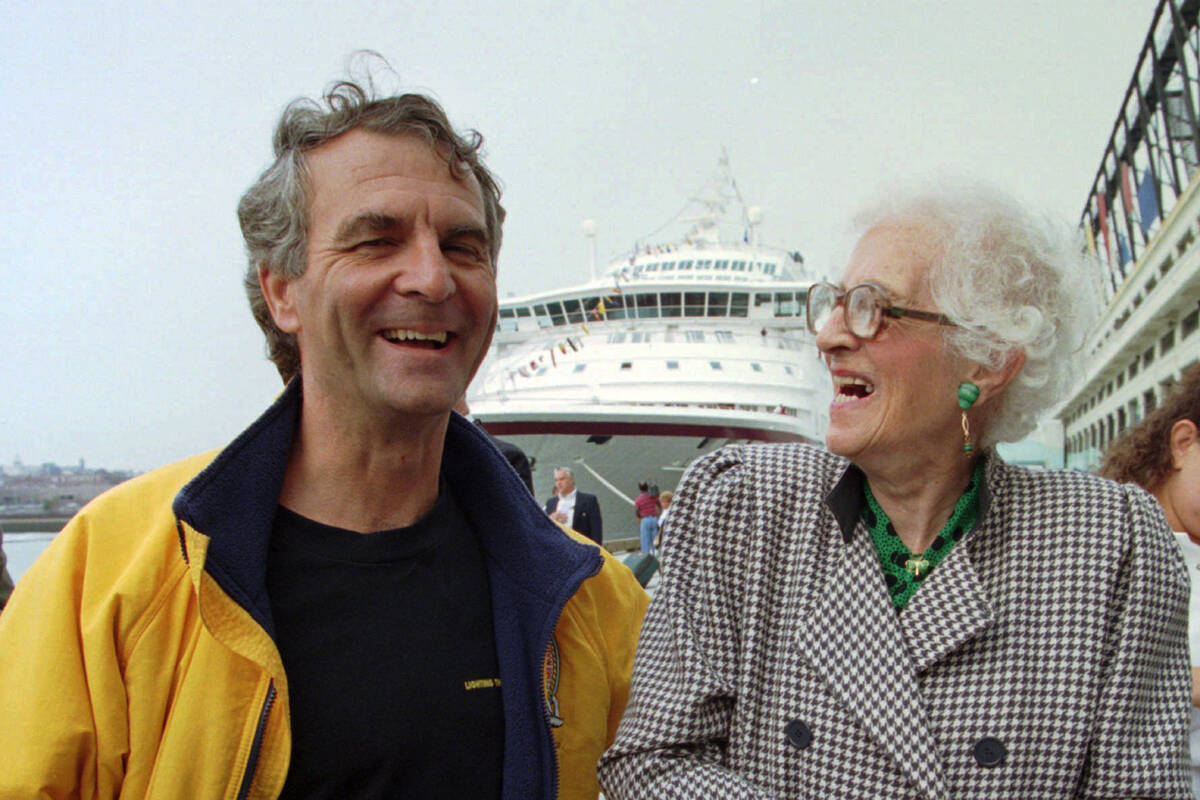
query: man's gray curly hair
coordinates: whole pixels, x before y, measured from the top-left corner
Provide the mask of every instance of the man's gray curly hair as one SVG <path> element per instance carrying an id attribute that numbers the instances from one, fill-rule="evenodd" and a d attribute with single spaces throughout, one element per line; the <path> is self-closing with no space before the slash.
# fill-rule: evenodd
<path id="1" fill-rule="evenodd" d="M 1042 414 L 1061 399 L 1074 381 L 1079 352 L 1099 313 L 1098 266 L 1085 256 L 1080 235 L 1066 226 L 1029 211 L 1003 192 L 978 182 L 944 182 L 926 187 L 893 192 L 856 215 L 853 225 L 860 233 L 887 224 L 911 224 L 931 233 L 938 255 L 929 268 L 928 279 L 934 303 L 956 326 L 942 329 L 949 348 L 966 359 L 994 370 L 1004 365 L 1017 351 L 1024 351 L 1026 363 L 1006 389 L 979 443 L 985 447 L 1001 442 L 1018 440 L 1034 431 Z"/>
<path id="2" fill-rule="evenodd" d="M 306 265 L 309 179 L 304 154 L 353 128 L 397 137 L 416 136 L 446 160 L 450 173 L 458 180 L 472 173 L 481 188 L 491 263 L 495 269 L 502 238 L 503 211 L 498 181 L 481 161 L 482 136 L 472 129 L 461 135 L 454 130 L 439 103 L 424 95 L 412 93 L 379 98 L 372 96 L 375 88 L 344 80 L 333 84 L 319 100 L 300 98 L 287 105 L 274 132 L 274 161 L 244 194 L 237 209 L 248 257 L 244 283 L 254 318 L 266 335 L 268 356 L 286 382 L 300 370 L 300 355 L 295 336 L 278 329 L 271 316 L 258 280 L 260 267 L 293 280 L 303 275 Z"/>

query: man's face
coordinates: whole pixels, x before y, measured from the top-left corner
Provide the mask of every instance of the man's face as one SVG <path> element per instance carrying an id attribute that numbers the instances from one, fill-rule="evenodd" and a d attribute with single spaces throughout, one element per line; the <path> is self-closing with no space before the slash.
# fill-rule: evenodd
<path id="1" fill-rule="evenodd" d="M 556 472 L 554 479 L 556 492 L 560 497 L 564 497 L 574 491 L 575 487 L 575 483 L 573 477 L 563 472 Z"/>
<path id="2" fill-rule="evenodd" d="M 296 280 L 264 277 L 264 286 L 277 326 L 298 336 L 306 402 L 329 403 L 345 421 L 403 415 L 444 416 L 462 395 L 488 349 L 495 325 L 497 299 L 481 192 L 475 178 L 453 179 L 444 160 L 421 140 L 352 130 L 311 151 L 306 157 L 310 180 L 309 223 L 306 273 Z"/>

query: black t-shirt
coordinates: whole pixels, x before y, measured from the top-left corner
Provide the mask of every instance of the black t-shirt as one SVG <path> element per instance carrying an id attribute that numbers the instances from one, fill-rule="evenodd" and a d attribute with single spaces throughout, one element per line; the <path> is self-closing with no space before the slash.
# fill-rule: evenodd
<path id="1" fill-rule="evenodd" d="M 323 525 L 280 507 L 274 524 L 267 565 L 267 585 L 290 695 L 292 757 L 283 798 L 499 798 L 505 736 L 488 580 L 481 546 L 444 483 L 435 507 L 412 527 L 364 534 Z"/>

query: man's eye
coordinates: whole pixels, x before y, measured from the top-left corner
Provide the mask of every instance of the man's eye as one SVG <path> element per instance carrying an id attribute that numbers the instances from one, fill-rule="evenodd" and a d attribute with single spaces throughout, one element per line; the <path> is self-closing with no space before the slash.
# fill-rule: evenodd
<path id="1" fill-rule="evenodd" d="M 358 248 L 369 247 L 381 247 L 391 245 L 392 240 L 384 238 L 379 238 L 375 239 L 367 240 L 358 243 L 354 246 Z"/>

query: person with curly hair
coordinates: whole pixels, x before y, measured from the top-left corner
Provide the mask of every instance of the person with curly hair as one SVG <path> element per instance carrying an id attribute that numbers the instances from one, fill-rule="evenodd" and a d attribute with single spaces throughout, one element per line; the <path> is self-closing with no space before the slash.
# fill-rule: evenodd
<path id="1" fill-rule="evenodd" d="M 1188 622 L 1189 649 L 1192 668 L 1192 698 L 1190 745 L 1192 788 L 1196 796 L 1200 798 L 1200 574 L 1200 476 L 1200 364 L 1187 370 L 1164 403 L 1109 447 L 1099 470 L 1101 475 L 1120 482 L 1137 483 L 1157 498 L 1184 554 L 1191 583 Z"/>
<path id="2" fill-rule="evenodd" d="M 916 192 L 894 191 L 857 219 L 860 236 L 838 283 L 815 282 L 807 293 L 807 322 L 833 385 L 825 449 L 798 443 L 729 445 L 692 463 L 676 490 L 662 556 L 663 577 L 642 629 L 627 711 L 599 769 L 608 800 L 817 798 L 1190 798 L 1184 761 L 1190 671 L 1182 625 L 1188 589 L 1182 557 L 1154 499 L 1140 489 L 1069 470 L 1036 470 L 1003 462 L 994 445 L 1026 437 L 1075 380 L 1073 370 L 1099 304 L 1088 278 L 1097 274 L 1076 235 L 984 185 L 944 184 Z"/>

